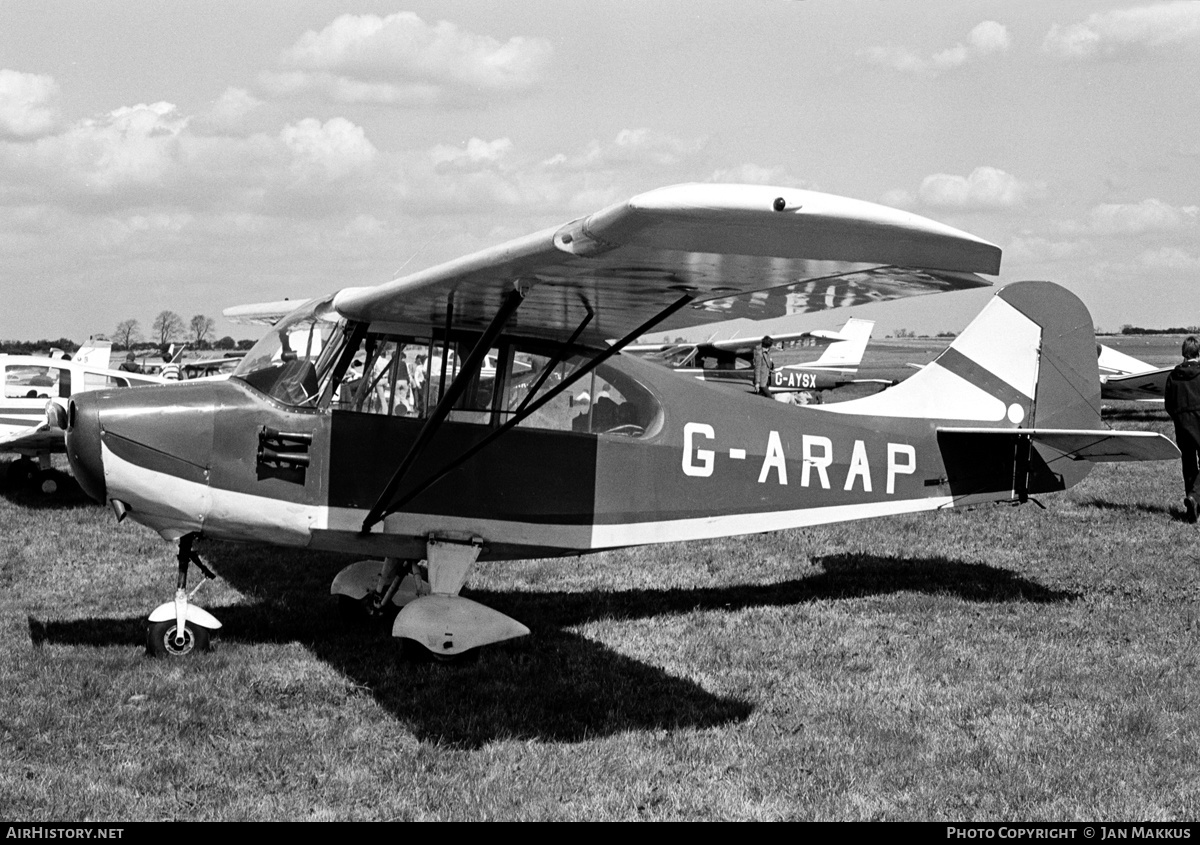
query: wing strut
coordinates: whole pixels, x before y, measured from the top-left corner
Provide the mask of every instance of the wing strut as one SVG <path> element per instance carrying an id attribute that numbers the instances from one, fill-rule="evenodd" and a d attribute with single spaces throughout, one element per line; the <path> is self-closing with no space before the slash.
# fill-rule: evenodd
<path id="1" fill-rule="evenodd" d="M 488 351 L 508 320 L 524 300 L 524 295 L 518 286 L 508 293 L 496 314 L 464 362 L 462 368 L 440 399 L 418 434 L 416 439 L 363 521 L 361 531 L 365 533 L 384 517 L 384 503 L 391 498 L 411 466 L 423 451 L 481 366 Z M 443 371 L 447 356 L 443 354 Z"/>
<path id="2" fill-rule="evenodd" d="M 682 297 L 658 314 L 594 357 L 536 400 L 530 403 L 527 398 L 519 410 L 507 421 L 382 511 L 383 515 L 395 512 L 493 442 L 592 371 L 635 339 L 690 302 L 694 298 L 690 294 Z M 593 316 L 589 313 L 572 337 L 576 338 Z M 389 491 L 394 492 L 394 486 L 389 483 Z M 385 498 L 381 496 L 376 508 Z M 369 526 L 364 521 L 364 532 Z M 548 367 L 547 372 L 554 368 Z"/>
<path id="3" fill-rule="evenodd" d="M 590 306 L 585 300 L 583 304 L 587 312 L 585 317 L 565 344 L 561 345 L 551 360 L 543 369 L 537 380 L 531 387 L 520 405 L 516 410 L 515 415 L 520 417 L 527 406 L 573 346 L 583 331 L 595 316 Z"/>

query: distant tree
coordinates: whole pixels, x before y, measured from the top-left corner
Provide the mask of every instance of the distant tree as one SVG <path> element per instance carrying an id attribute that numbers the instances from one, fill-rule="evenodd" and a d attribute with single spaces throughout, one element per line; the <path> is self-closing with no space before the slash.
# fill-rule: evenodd
<path id="1" fill-rule="evenodd" d="M 230 336 L 226 336 L 213 343 L 213 348 L 223 350 L 232 350 L 236 348 L 236 341 Z"/>
<path id="2" fill-rule="evenodd" d="M 203 346 L 209 334 L 213 332 L 215 325 L 214 319 L 205 315 L 197 314 L 192 317 L 189 324 L 192 338 L 197 347 Z"/>
<path id="3" fill-rule="evenodd" d="M 136 343 L 142 340 L 142 336 L 140 328 L 139 321 L 135 319 L 127 319 L 119 323 L 116 328 L 113 335 L 114 346 L 120 349 L 130 349 Z"/>
<path id="4" fill-rule="evenodd" d="M 236 347 L 240 350 L 247 350 L 251 349 L 254 345 L 256 341 L 252 340 L 245 339 L 237 341 Z"/>
<path id="5" fill-rule="evenodd" d="M 162 347 L 179 338 L 184 332 L 185 328 L 181 317 L 176 312 L 165 310 L 158 314 L 152 325 L 152 333 L 157 338 L 158 345 Z"/>

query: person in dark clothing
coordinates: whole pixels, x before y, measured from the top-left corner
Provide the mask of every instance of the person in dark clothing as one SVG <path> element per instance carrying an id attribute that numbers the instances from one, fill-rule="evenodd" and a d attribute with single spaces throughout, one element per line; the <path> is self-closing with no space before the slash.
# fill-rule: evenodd
<path id="1" fill-rule="evenodd" d="M 1183 362 L 1176 366 L 1167 378 L 1164 391 L 1165 409 L 1174 423 L 1177 444 L 1181 452 L 1183 477 L 1185 490 L 1184 506 L 1187 520 L 1193 523 L 1197 521 L 1196 481 L 1200 473 L 1200 341 L 1194 336 L 1187 336 L 1182 345 Z"/>
<path id="2" fill-rule="evenodd" d="M 773 339 L 769 336 L 764 336 L 761 341 L 761 345 L 754 348 L 752 355 L 754 386 L 754 392 L 764 396 L 770 397 L 770 385 L 771 375 L 774 369 L 774 364 L 770 356 L 770 350 L 773 344 Z"/>
<path id="3" fill-rule="evenodd" d="M 119 365 L 118 369 L 121 371 L 136 373 L 142 373 L 142 367 L 136 361 L 136 357 L 134 351 L 128 351 L 124 362 Z"/>

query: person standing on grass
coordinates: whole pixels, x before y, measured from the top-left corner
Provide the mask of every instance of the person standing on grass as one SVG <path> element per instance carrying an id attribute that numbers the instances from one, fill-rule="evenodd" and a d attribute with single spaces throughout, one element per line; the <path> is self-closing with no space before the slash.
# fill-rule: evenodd
<path id="1" fill-rule="evenodd" d="M 1185 491 L 1184 503 L 1186 519 L 1193 524 L 1197 521 L 1196 481 L 1200 473 L 1200 341 L 1194 336 L 1188 336 L 1182 343 L 1183 362 L 1176 366 L 1167 378 L 1164 391 L 1165 409 L 1174 423 L 1177 444 L 1181 452 L 1182 469 Z"/>
<path id="2" fill-rule="evenodd" d="M 774 364 L 770 356 L 770 350 L 773 344 L 773 339 L 769 336 L 764 336 L 761 341 L 761 345 L 753 349 L 752 355 L 754 386 L 754 392 L 764 396 L 770 397 L 770 382 Z"/>

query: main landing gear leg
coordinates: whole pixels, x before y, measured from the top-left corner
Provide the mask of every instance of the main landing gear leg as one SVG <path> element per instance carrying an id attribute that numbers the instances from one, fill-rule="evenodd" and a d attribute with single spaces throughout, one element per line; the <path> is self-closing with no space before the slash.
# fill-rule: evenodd
<path id="1" fill-rule="evenodd" d="M 480 543 L 460 543 L 430 539 L 427 543 L 427 556 L 429 595 L 420 596 L 405 605 L 397 617 L 392 630 L 393 636 L 413 640 L 440 659 L 452 658 L 477 647 L 529 634 L 527 627 L 499 612 L 458 595 L 481 551 Z"/>
<path id="2" fill-rule="evenodd" d="M 197 651 L 208 651 L 212 634 L 221 627 L 221 623 L 199 606 L 190 603 L 190 598 L 208 580 L 214 579 L 215 575 L 192 549 L 196 534 L 190 533 L 180 538 L 177 557 L 178 569 L 175 597 L 173 601 L 160 605 L 149 615 L 147 633 L 147 653 L 156 657 L 182 657 Z M 193 562 L 200 568 L 205 577 L 190 593 L 186 590 L 188 570 Z"/>
<path id="3" fill-rule="evenodd" d="M 346 567 L 335 576 L 330 589 L 331 594 L 337 596 L 342 615 L 348 621 L 379 619 L 390 623 L 400 608 L 420 596 L 430 594 L 430 589 L 424 561 L 387 557 L 382 561 L 371 559 L 358 561 Z"/>

